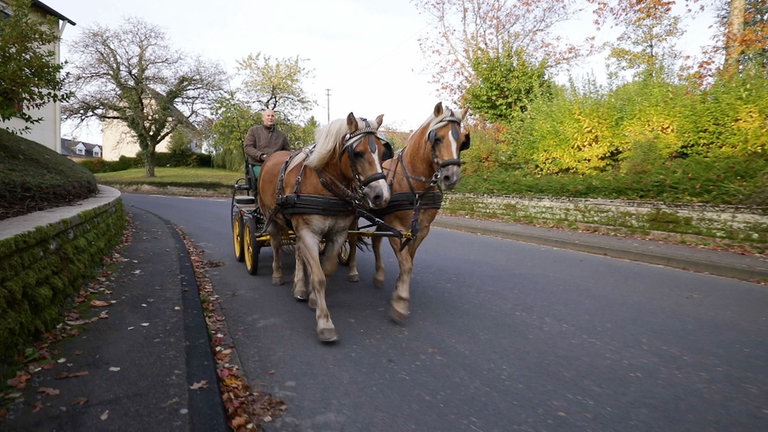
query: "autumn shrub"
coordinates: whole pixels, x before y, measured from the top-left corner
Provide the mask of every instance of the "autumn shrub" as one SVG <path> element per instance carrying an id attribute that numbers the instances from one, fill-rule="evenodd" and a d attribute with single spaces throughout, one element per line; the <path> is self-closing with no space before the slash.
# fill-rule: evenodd
<path id="1" fill-rule="evenodd" d="M 633 82 L 615 90 L 609 96 L 614 107 L 622 106 L 626 107 L 624 117 L 614 122 L 621 137 L 623 151 L 620 159 L 633 161 L 633 165 L 637 168 L 637 158 L 647 159 L 653 154 L 658 155 L 652 161 L 657 162 L 672 159 L 680 156 L 683 143 L 679 133 L 682 116 L 681 111 L 686 100 L 684 87 L 663 82 Z"/>
<path id="2" fill-rule="evenodd" d="M 505 139 L 515 143 L 516 151 L 520 164 L 533 174 L 593 174 L 610 169 L 616 162 L 616 156 L 621 152 L 620 143 L 616 138 L 611 123 L 611 116 L 605 112 L 606 106 L 602 97 L 595 94 L 583 94 L 574 89 L 561 89 L 554 94 L 552 99 L 536 101 L 523 121 L 517 127 L 508 129 Z"/>
<path id="3" fill-rule="evenodd" d="M 506 128 L 500 125 L 479 124 L 469 127 L 471 145 L 470 149 L 461 153 L 461 158 L 463 162 L 463 170 L 470 173 L 495 169 L 501 166 L 509 166 L 509 160 L 515 158 L 509 142 L 502 139 L 501 138 Z"/>
<path id="4" fill-rule="evenodd" d="M 614 170 L 588 175 L 566 173 L 554 175 L 537 175 L 521 170 L 511 170 L 500 167 L 476 172 L 465 172 L 456 191 L 461 192 L 498 195 L 512 195 L 641 200 L 687 203 L 703 203 L 768 207 L 768 160 L 757 158 L 691 156 L 684 159 L 669 160 L 642 171 Z"/>
<path id="5" fill-rule="evenodd" d="M 751 157 L 768 155 L 768 79 L 755 74 L 746 74 L 717 82 L 711 87 L 694 96 L 696 101 L 685 113 L 685 119 L 683 132 L 685 146 L 691 153 L 718 156 L 730 155 Z"/>

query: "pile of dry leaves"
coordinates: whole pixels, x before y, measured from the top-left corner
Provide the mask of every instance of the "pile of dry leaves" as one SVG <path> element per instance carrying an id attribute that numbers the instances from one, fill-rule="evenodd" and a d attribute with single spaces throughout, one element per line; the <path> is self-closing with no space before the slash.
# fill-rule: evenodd
<path id="1" fill-rule="evenodd" d="M 223 265 L 221 263 L 203 259 L 203 254 L 188 238 L 183 232 L 179 231 L 187 247 L 194 269 L 202 303 L 204 313 L 211 337 L 212 348 L 215 354 L 219 379 L 223 402 L 231 428 L 236 431 L 252 431 L 263 423 L 269 422 L 283 414 L 287 407 L 285 403 L 281 400 L 273 398 L 270 394 L 254 391 L 247 382 L 241 371 L 239 363 L 226 327 L 226 323 L 220 309 L 219 299 L 214 290 L 207 273 L 208 269 Z"/>

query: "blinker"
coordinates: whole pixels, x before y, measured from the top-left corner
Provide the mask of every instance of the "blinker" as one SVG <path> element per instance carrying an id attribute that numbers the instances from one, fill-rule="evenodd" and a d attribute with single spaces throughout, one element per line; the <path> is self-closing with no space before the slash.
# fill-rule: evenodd
<path id="1" fill-rule="evenodd" d="M 461 144 L 460 149 L 461 152 L 470 148 L 470 134 L 471 133 L 467 132 L 465 141 Z"/>

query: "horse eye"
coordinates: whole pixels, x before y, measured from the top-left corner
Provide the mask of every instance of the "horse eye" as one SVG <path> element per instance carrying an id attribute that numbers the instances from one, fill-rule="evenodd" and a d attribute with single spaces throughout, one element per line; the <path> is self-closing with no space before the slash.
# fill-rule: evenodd
<path id="1" fill-rule="evenodd" d="M 353 158 L 360 160 L 365 158 L 365 152 L 359 151 L 353 151 Z"/>

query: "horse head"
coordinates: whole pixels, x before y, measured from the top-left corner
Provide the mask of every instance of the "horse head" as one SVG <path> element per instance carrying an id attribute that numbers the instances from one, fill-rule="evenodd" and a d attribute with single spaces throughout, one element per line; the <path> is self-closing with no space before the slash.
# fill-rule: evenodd
<path id="1" fill-rule="evenodd" d="M 383 120 L 383 115 L 379 115 L 374 122 L 361 117 L 356 117 L 350 112 L 346 119 L 337 119 L 318 131 L 316 138 L 316 146 L 306 163 L 318 171 L 325 171 L 342 183 L 351 184 L 359 198 L 364 199 L 367 205 L 373 208 L 380 208 L 386 206 L 390 197 L 390 192 L 382 167 L 382 161 L 391 156 L 392 152 L 391 144 L 378 135 L 378 130 Z"/>
<path id="2" fill-rule="evenodd" d="M 343 169 L 351 174 L 358 186 L 361 196 L 365 198 L 369 206 L 373 208 L 382 208 L 389 202 L 390 192 L 382 166 L 382 161 L 392 158 L 393 152 L 391 144 L 377 134 L 383 120 L 383 115 L 379 115 L 374 121 L 361 117 L 355 117 L 351 111 L 346 119 L 347 131 L 343 141 L 342 153 L 349 156 L 342 164 Z"/>
<path id="3" fill-rule="evenodd" d="M 467 108 L 457 112 L 443 107 L 442 103 L 438 102 L 435 106 L 426 136 L 426 140 L 431 149 L 432 160 L 435 167 L 435 179 L 443 190 L 452 190 L 457 185 L 461 177 L 461 164 L 460 153 L 470 147 L 470 133 L 461 131 L 461 124 L 468 112 Z"/>

